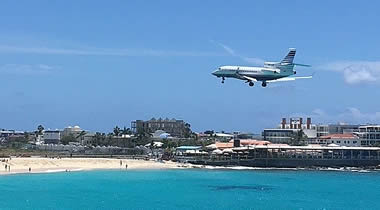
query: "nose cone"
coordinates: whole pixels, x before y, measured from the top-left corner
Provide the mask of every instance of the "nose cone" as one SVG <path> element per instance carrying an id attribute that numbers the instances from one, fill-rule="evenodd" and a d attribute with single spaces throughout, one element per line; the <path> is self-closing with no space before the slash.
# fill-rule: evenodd
<path id="1" fill-rule="evenodd" d="M 218 71 L 220 70 L 216 70 L 212 72 L 212 75 L 217 76 L 218 76 Z"/>

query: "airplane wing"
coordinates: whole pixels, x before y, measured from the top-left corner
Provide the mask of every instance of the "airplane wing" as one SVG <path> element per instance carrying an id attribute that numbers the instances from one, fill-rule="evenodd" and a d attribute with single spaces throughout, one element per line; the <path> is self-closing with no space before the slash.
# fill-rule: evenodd
<path id="1" fill-rule="evenodd" d="M 256 82 L 258 81 L 254 78 L 246 76 L 240 75 L 245 79 L 249 81 Z"/>
<path id="2" fill-rule="evenodd" d="M 311 76 L 307 76 L 305 77 L 287 77 L 274 80 L 269 80 L 265 82 L 269 83 L 280 82 L 289 81 L 293 81 L 299 79 L 310 79 L 313 77 Z"/>

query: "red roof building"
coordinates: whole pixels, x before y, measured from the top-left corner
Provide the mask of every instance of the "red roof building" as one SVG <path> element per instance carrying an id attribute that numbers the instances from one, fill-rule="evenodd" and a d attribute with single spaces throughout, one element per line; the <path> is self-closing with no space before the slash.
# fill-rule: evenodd
<path id="1" fill-rule="evenodd" d="M 333 134 L 320 137 L 317 141 L 317 143 L 322 144 L 335 144 L 341 146 L 360 146 L 360 142 L 359 137 L 354 134 L 350 133 L 346 133 L 348 134 Z"/>

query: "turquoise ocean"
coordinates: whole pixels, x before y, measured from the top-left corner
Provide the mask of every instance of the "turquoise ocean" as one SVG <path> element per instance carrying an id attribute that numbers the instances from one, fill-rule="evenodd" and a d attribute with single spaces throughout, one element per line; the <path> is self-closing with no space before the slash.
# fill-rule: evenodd
<path id="1" fill-rule="evenodd" d="M 231 209 L 380 209 L 380 172 L 365 173 L 351 172 L 317 171 L 255 170 L 214 170 L 186 169 L 184 170 L 159 170 L 95 171 L 68 172 L 44 174 L 24 174 L 0 176 L 0 209 Z"/>

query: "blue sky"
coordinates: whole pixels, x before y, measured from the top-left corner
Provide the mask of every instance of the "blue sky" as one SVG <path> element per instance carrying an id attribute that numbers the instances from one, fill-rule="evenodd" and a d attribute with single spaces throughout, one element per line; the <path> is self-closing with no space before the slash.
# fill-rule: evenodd
<path id="1" fill-rule="evenodd" d="M 231 131 L 235 130 L 260 132 L 263 128 L 276 126 L 283 117 L 301 116 L 306 117 L 311 116 L 316 123 L 348 122 L 353 123 L 379 123 L 380 117 L 379 99 L 380 67 L 380 29 L 378 25 L 380 4 L 374 1 L 347 1 L 343 4 L 339 1 L 229 1 L 21 1 L 3 1 L 0 10 L 0 128 L 27 130 L 35 129 L 39 123 L 52 129 L 73 125 L 78 125 L 87 130 L 109 131 L 116 125 L 129 127 L 131 120 L 164 117 L 184 119 L 190 123 L 196 132 L 208 129 Z M 271 84 L 265 89 L 258 86 L 251 88 L 242 81 L 228 80 L 223 84 L 209 73 L 221 65 L 257 65 L 258 60 L 276 61 L 284 57 L 289 47 L 298 48 L 295 62 L 311 64 L 313 68 L 297 68 L 297 75 L 309 75 L 315 72 L 314 79 L 278 84 Z"/>

